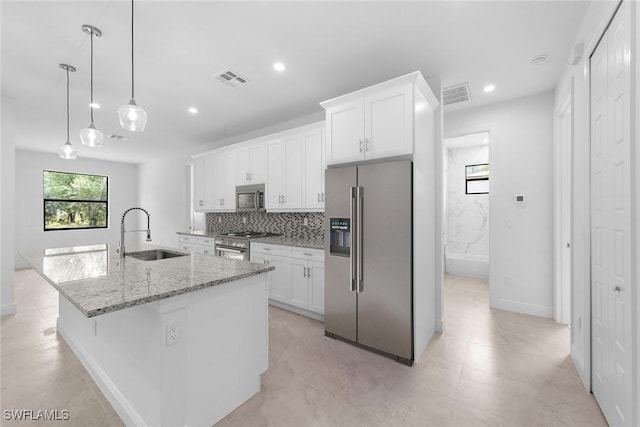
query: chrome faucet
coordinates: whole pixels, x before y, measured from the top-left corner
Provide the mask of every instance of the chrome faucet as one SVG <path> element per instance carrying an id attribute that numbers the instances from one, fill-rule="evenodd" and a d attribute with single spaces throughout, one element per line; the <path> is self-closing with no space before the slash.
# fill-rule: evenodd
<path id="1" fill-rule="evenodd" d="M 125 244 L 124 246 L 125 238 L 125 218 L 128 212 L 135 210 L 140 210 L 144 212 L 147 216 L 147 229 L 135 230 L 129 230 L 129 232 L 147 232 L 146 242 L 151 242 L 150 220 L 150 216 L 148 212 L 144 209 L 139 207 L 134 207 L 125 211 L 122 216 L 121 223 L 121 235 L 120 240 L 117 251 L 122 259 L 125 257 Z"/>

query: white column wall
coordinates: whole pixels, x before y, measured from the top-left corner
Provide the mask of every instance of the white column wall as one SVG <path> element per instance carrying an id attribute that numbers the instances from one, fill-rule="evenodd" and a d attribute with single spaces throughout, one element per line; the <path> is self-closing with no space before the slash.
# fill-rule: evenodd
<path id="1" fill-rule="evenodd" d="M 15 190 L 15 117 L 12 99 L 2 96 L 1 101 L 1 121 L 0 168 L 1 172 L 0 195 L 1 206 L 0 213 L 0 259 L 2 263 L 0 281 L 0 315 L 10 315 L 16 312 L 14 292 L 14 268 L 15 258 L 14 254 L 15 234 L 14 230 L 15 216 L 13 205 Z"/>

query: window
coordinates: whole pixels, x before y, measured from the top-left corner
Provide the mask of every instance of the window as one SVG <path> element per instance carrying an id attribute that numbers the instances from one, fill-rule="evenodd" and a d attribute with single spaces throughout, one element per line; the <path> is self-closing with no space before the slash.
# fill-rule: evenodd
<path id="1" fill-rule="evenodd" d="M 478 164 L 476 165 L 467 165 L 465 168 L 466 187 L 465 194 L 489 194 L 489 164 Z"/>
<path id="2" fill-rule="evenodd" d="M 57 230 L 103 228 L 107 228 L 108 220 L 108 177 L 103 176 L 50 171 L 43 171 L 44 231 Z"/>

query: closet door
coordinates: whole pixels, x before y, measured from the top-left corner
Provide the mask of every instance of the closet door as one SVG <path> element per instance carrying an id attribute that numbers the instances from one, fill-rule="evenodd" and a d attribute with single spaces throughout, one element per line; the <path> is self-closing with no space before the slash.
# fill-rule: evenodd
<path id="1" fill-rule="evenodd" d="M 624 1 L 591 58 L 591 179 L 592 311 L 592 379 L 593 392 L 611 426 L 632 426 L 633 420 L 632 362 L 631 271 L 631 180 L 630 171 L 631 151 L 630 133 L 631 129 L 630 98 L 630 46 L 629 3 Z"/>

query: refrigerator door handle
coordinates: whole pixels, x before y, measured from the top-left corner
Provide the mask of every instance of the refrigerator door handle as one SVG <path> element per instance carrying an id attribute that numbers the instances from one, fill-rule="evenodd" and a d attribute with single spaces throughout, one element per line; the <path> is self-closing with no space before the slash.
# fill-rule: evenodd
<path id="1" fill-rule="evenodd" d="M 356 291 L 357 279 L 356 275 L 357 267 L 356 263 L 357 257 L 357 239 L 357 233 L 356 224 L 357 220 L 355 215 L 357 207 L 356 206 L 357 201 L 356 196 L 356 187 L 350 187 L 350 197 L 351 195 L 350 206 L 351 236 L 350 252 L 350 291 L 352 292 Z"/>
<path id="2" fill-rule="evenodd" d="M 356 195 L 357 203 L 356 207 L 357 211 L 357 225 L 356 223 L 357 231 L 357 237 L 356 235 L 357 243 L 357 253 L 356 251 L 357 259 L 357 283 L 356 292 L 358 293 L 363 292 L 363 264 L 362 259 L 363 237 L 363 211 L 362 207 L 363 201 L 363 188 L 358 186 L 356 189 Z"/>

